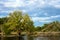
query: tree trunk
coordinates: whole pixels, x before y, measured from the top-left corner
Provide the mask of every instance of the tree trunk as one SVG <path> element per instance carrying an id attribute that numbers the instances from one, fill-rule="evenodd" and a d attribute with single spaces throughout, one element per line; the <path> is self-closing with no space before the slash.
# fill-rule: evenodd
<path id="1" fill-rule="evenodd" d="M 18 40 L 24 40 L 24 39 L 21 34 L 22 31 L 20 30 L 18 30 Z"/>

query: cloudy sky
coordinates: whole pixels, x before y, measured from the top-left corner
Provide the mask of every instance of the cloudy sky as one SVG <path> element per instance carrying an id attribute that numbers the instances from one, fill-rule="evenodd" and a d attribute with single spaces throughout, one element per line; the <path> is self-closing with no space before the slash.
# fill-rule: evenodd
<path id="1" fill-rule="evenodd" d="M 58 20 L 59 22 L 60 18 L 60 0 L 0 0 L 0 17 L 5 17 L 6 16 L 11 12 L 15 10 L 22 10 L 23 12 L 27 12 L 29 15 L 31 19 L 32 17 L 33 22 L 34 20 L 34 24 L 35 26 L 44 25 L 42 24 L 47 23 Z"/>

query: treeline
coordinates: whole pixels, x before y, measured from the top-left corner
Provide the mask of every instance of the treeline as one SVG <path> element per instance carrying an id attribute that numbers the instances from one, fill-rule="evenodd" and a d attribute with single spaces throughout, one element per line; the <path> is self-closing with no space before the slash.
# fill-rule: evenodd
<path id="1" fill-rule="evenodd" d="M 30 32 L 28 33 L 37 32 L 35 31 L 40 32 L 51 32 L 55 31 L 56 32 L 60 31 L 60 22 L 56 21 L 52 22 L 48 24 L 44 24 L 41 28 L 40 26 L 35 27 L 33 22 L 28 15 L 28 14 L 25 13 L 25 15 L 23 12 L 19 11 L 15 11 L 11 13 L 7 16 L 9 17 L 0 18 L 0 32 L 2 32 L 7 35 L 10 34 L 12 33 L 10 32 L 18 32 L 16 33 L 21 34 L 21 32 Z"/>
<path id="2" fill-rule="evenodd" d="M 33 22 L 28 15 L 28 14 L 25 13 L 24 15 L 23 12 L 19 11 L 15 11 L 11 13 L 7 16 L 9 17 L 1 18 L 0 19 L 0 31 L 7 35 L 10 34 L 12 33 L 10 32 L 18 32 L 16 33 L 21 34 L 21 32 L 33 32 L 34 31 L 34 27 Z"/>
<path id="3" fill-rule="evenodd" d="M 46 24 L 45 24 L 42 26 L 41 27 L 39 26 L 36 27 L 36 31 L 40 32 L 38 31 L 43 32 L 60 32 L 60 22 L 58 21 L 53 21 L 53 22 Z"/>

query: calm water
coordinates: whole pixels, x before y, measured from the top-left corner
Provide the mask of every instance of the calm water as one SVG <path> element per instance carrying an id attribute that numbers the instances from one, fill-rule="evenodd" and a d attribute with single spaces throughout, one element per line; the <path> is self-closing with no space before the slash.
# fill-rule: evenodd
<path id="1" fill-rule="evenodd" d="M 56 40 L 60 40 L 60 37 L 38 37 L 26 36 L 22 36 L 18 37 L 4 37 L 3 40 Z M 1 38 L 0 36 L 0 40 L 2 40 Z"/>
<path id="2" fill-rule="evenodd" d="M 59 36 L 55 36 L 54 38 L 54 36 L 46 37 L 36 37 L 28 36 L 28 40 L 60 40 L 60 37 Z"/>
<path id="3" fill-rule="evenodd" d="M 34 37 L 34 40 L 60 40 L 60 37 Z"/>

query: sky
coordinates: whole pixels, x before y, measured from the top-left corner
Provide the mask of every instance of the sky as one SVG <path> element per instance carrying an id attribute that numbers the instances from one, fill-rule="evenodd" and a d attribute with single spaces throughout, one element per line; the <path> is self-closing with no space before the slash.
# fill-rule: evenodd
<path id="1" fill-rule="evenodd" d="M 14 11 L 15 10 L 22 10 L 22 12 L 27 13 L 28 13 L 28 14 L 33 21 L 35 26 L 40 26 L 46 23 L 50 23 L 50 22 L 58 20 L 59 22 L 60 20 L 60 0 L 0 0 L 0 18 L 8 16 L 9 13 Z"/>

